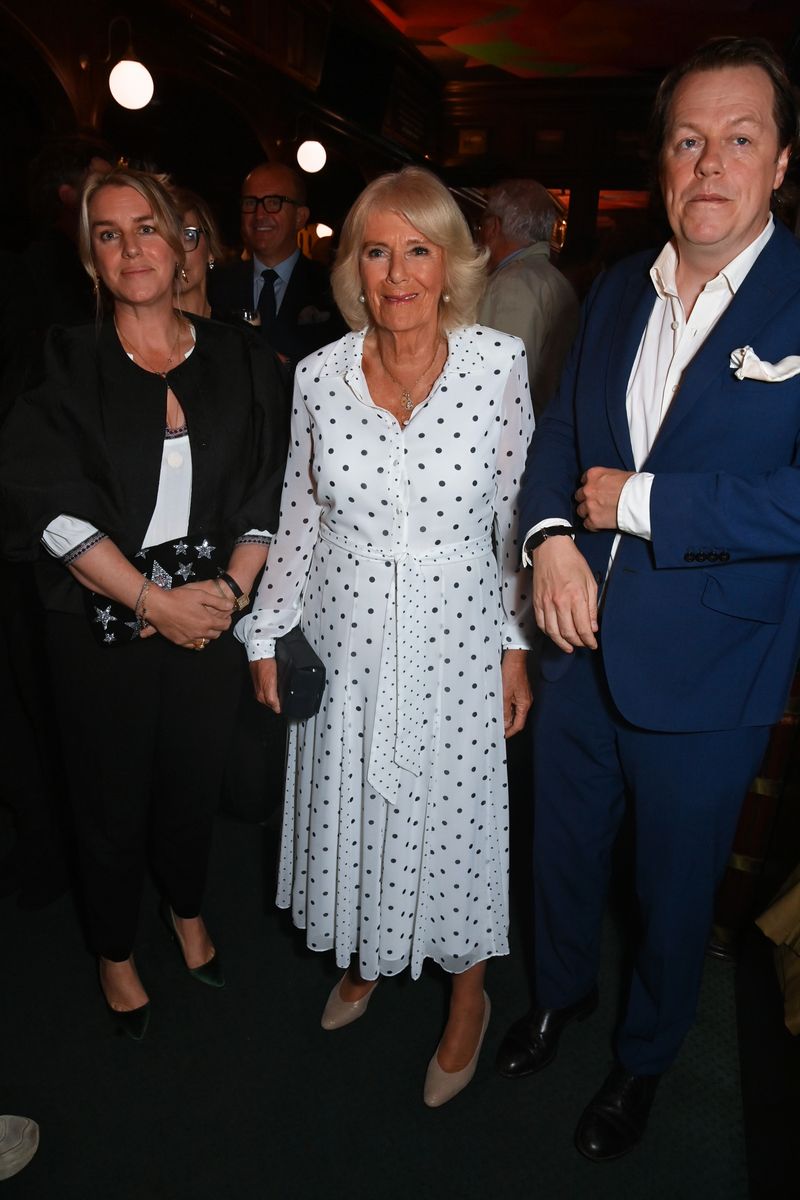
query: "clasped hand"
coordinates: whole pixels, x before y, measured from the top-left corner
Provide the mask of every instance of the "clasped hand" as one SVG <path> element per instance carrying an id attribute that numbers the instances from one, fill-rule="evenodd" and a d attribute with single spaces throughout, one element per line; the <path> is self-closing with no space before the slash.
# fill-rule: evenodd
<path id="1" fill-rule="evenodd" d="M 215 640 L 230 627 L 234 604 L 222 596 L 210 583 L 197 582 L 187 584 L 176 589 L 151 589 L 147 596 L 146 615 L 151 628 L 177 645 L 190 645 L 202 639 Z M 145 628 L 139 636 L 150 636 L 152 630 Z"/>
<path id="2" fill-rule="evenodd" d="M 577 514 L 583 521 L 585 529 L 591 532 L 617 528 L 617 512 L 620 495 L 627 480 L 634 473 L 605 467 L 592 467 L 583 474 L 581 482 L 582 486 L 574 493 L 577 504 Z"/>

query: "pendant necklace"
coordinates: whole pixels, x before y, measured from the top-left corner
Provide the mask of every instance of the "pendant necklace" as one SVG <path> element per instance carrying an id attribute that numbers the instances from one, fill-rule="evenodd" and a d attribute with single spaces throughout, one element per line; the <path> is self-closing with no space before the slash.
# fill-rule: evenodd
<path id="1" fill-rule="evenodd" d="M 114 319 L 114 325 L 117 333 L 123 345 L 130 353 L 135 354 L 149 371 L 165 379 L 173 364 L 174 357 L 179 343 L 182 330 L 180 320 L 178 324 L 176 336 L 167 360 L 166 366 L 163 370 L 159 370 L 149 363 L 139 349 L 135 347 L 121 332 L 117 324 L 116 319 Z"/>
<path id="2" fill-rule="evenodd" d="M 415 406 L 413 394 L 417 387 L 433 367 L 441 347 L 441 341 L 438 341 L 433 356 L 427 366 L 414 382 L 409 386 L 402 384 L 388 369 L 378 350 L 378 356 L 384 370 L 393 383 L 400 389 L 400 403 L 407 414 L 402 421 L 402 425 L 407 425 Z"/>

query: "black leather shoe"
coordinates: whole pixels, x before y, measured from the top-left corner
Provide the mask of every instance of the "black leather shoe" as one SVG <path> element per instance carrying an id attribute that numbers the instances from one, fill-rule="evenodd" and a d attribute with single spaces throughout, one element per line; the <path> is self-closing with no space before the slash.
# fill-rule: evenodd
<path id="1" fill-rule="evenodd" d="M 640 1141 L 645 1131 L 650 1110 L 660 1075 L 637 1076 L 629 1073 L 620 1066 L 616 1066 L 585 1110 L 576 1129 L 575 1144 L 581 1154 L 594 1161 L 606 1161 L 618 1158 L 632 1150 Z"/>
<path id="2" fill-rule="evenodd" d="M 598 990 L 595 986 L 584 998 L 572 1005 L 559 1009 L 535 1008 L 525 1017 L 517 1021 L 509 1030 L 499 1048 L 496 1059 L 496 1070 L 505 1077 L 514 1078 L 529 1075 L 542 1069 L 554 1059 L 562 1030 L 572 1020 L 583 1020 L 596 1010 L 598 999 Z"/>
<path id="3" fill-rule="evenodd" d="M 119 1011 L 112 1008 L 106 1000 L 106 1007 L 117 1029 L 133 1040 L 140 1041 L 144 1038 L 149 1025 L 150 1013 L 150 1002 L 133 1010 Z"/>
<path id="4" fill-rule="evenodd" d="M 162 901 L 160 908 L 160 914 L 171 936 L 178 948 L 184 965 L 189 974 L 198 981 L 210 987 L 221 988 L 225 986 L 225 979 L 219 957 L 216 950 L 209 961 L 195 968 L 188 967 L 185 960 L 185 954 L 183 944 L 175 923 L 173 911 L 166 901 Z"/>

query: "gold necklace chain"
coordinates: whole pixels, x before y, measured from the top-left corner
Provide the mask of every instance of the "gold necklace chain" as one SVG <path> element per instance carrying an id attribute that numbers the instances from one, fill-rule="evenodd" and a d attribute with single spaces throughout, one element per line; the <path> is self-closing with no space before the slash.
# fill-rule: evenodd
<path id="1" fill-rule="evenodd" d="M 117 333 L 123 345 L 130 353 L 135 354 L 149 371 L 165 379 L 172 366 L 175 353 L 178 347 L 182 331 L 182 325 L 178 320 L 176 336 L 167 360 L 167 364 L 163 370 L 159 370 L 148 361 L 139 349 L 132 344 L 121 332 L 115 317 L 114 324 Z"/>
<path id="2" fill-rule="evenodd" d="M 402 424 L 407 424 L 415 405 L 413 398 L 413 392 L 432 368 L 439 354 L 442 344 L 440 340 L 437 344 L 432 358 L 424 370 L 410 386 L 406 386 L 396 379 L 385 363 L 378 348 L 378 357 L 384 371 L 401 392 L 400 403 L 407 414 Z"/>

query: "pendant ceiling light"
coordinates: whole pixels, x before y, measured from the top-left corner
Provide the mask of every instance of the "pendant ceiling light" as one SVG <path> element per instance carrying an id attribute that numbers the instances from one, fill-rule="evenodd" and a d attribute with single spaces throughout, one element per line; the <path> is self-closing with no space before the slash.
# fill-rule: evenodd
<path id="1" fill-rule="evenodd" d="M 327 153 L 324 147 L 318 140 L 304 140 L 298 148 L 296 158 L 301 169 L 308 173 L 316 173 L 324 167 L 327 159 Z"/>
<path id="2" fill-rule="evenodd" d="M 126 52 L 110 71 L 108 83 L 111 95 L 119 105 L 131 110 L 141 109 L 149 103 L 154 93 L 154 82 L 149 70 L 136 57 L 133 50 L 130 23 L 127 17 L 119 16 L 113 18 L 109 25 L 109 50 L 107 61 L 111 62 L 111 42 L 112 30 L 117 21 L 127 25 L 128 39 Z"/>

